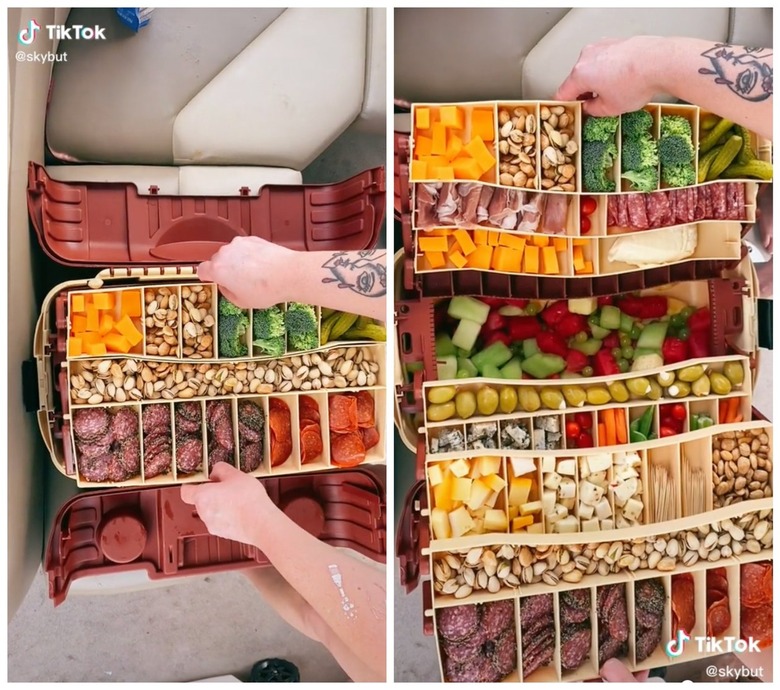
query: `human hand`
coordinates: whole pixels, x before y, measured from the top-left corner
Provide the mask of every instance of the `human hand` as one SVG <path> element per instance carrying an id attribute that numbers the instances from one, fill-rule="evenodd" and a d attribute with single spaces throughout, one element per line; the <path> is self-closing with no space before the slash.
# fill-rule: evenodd
<path id="1" fill-rule="evenodd" d="M 617 659 L 613 658 L 606 661 L 600 670 L 600 676 L 604 682 L 647 682 L 649 675 L 649 671 L 642 671 L 632 674 L 624 664 Z"/>
<path id="2" fill-rule="evenodd" d="M 251 237 L 235 237 L 229 244 L 223 246 L 207 261 L 200 264 L 198 268 L 198 276 L 201 281 L 217 283 L 225 297 L 241 308 L 266 308 L 292 299 L 291 289 L 295 284 L 295 264 L 297 252 L 259 238 Z"/>
<path id="3" fill-rule="evenodd" d="M 627 39 L 610 39 L 588 45 L 582 50 L 576 63 L 555 96 L 555 100 L 572 101 L 588 95 L 594 96 L 583 102 L 583 109 L 587 114 L 595 116 L 615 116 L 642 108 L 661 90 L 657 82 L 653 59 L 653 55 L 662 50 L 663 38 L 651 36 L 635 36 Z"/>
<path id="4" fill-rule="evenodd" d="M 262 513 L 271 505 L 264 487 L 257 479 L 224 462 L 218 462 L 210 472 L 210 482 L 198 485 L 188 484 L 181 485 L 181 497 L 184 502 L 195 506 L 197 513 L 211 534 L 247 544 L 256 545 L 258 530 L 266 523 Z"/>

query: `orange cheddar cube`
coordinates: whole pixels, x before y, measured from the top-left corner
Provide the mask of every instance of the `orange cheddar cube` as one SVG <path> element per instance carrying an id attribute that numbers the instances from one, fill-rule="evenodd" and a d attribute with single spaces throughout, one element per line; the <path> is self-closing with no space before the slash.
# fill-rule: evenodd
<path id="1" fill-rule="evenodd" d="M 559 274 L 559 267 L 558 260 L 555 248 L 552 246 L 542 247 L 542 272 L 548 275 Z"/>
<path id="2" fill-rule="evenodd" d="M 568 242 L 566 238 L 562 237 L 553 237 L 553 245 L 555 248 L 556 252 L 566 252 Z"/>
<path id="3" fill-rule="evenodd" d="M 418 159 L 424 156 L 432 155 L 432 140 L 430 137 L 422 136 L 415 137 L 415 155 Z"/>
<path id="4" fill-rule="evenodd" d="M 449 254 L 449 260 L 459 269 L 463 268 L 466 264 L 467 260 L 461 252 L 457 250 L 455 250 Z"/>
<path id="5" fill-rule="evenodd" d="M 495 270 L 502 272 L 510 272 L 515 273 L 520 271 L 520 260 L 522 255 L 520 251 L 512 248 L 499 246 L 494 251 L 494 259 L 492 263 Z M 495 256 L 500 253 L 500 259 L 496 260 Z"/>
<path id="6" fill-rule="evenodd" d="M 450 165 L 450 163 L 444 155 L 432 155 L 421 158 L 426 162 L 428 166 L 429 172 L 432 172 L 432 169 L 439 167 L 444 167 Z"/>
<path id="7" fill-rule="evenodd" d="M 464 256 L 468 256 L 477 248 L 468 231 L 461 229 L 459 229 L 454 231 L 453 235 L 461 250 Z"/>
<path id="8" fill-rule="evenodd" d="M 478 164 L 483 173 L 485 173 L 493 168 L 496 163 L 496 158 L 486 145 L 481 137 L 475 137 L 463 148 Z"/>
<path id="9" fill-rule="evenodd" d="M 92 332 L 85 332 L 78 334 L 82 342 L 82 346 L 86 352 L 86 345 L 95 344 L 101 342 L 101 337 L 98 331 Z"/>
<path id="10" fill-rule="evenodd" d="M 80 314 L 73 314 L 71 318 L 71 332 L 75 334 L 83 332 L 87 330 L 86 325 L 87 320 L 86 315 Z"/>
<path id="11" fill-rule="evenodd" d="M 96 306 L 90 304 L 86 306 L 86 330 L 88 331 L 95 332 L 99 331 L 99 314 Z"/>
<path id="12" fill-rule="evenodd" d="M 512 523 L 512 531 L 515 532 L 519 531 L 533 524 L 534 520 L 533 515 L 528 515 L 524 516 L 520 516 L 513 518 Z"/>
<path id="13" fill-rule="evenodd" d="M 473 238 L 476 245 L 488 245 L 488 230 L 478 229 L 473 229 Z"/>
<path id="14" fill-rule="evenodd" d="M 582 272 L 585 267 L 585 263 L 583 251 L 582 247 L 576 245 L 573 250 L 573 265 L 576 272 Z"/>
<path id="15" fill-rule="evenodd" d="M 431 125 L 430 109 L 426 107 L 415 107 L 415 124 L 418 129 L 429 129 Z"/>
<path id="16" fill-rule="evenodd" d="M 424 252 L 447 252 L 449 247 L 447 237 L 445 236 L 418 236 L 418 241 L 419 249 Z"/>
<path id="17" fill-rule="evenodd" d="M 443 252 L 425 252 L 425 256 L 431 269 L 438 269 L 442 268 L 446 265 L 445 256 Z"/>
<path id="18" fill-rule="evenodd" d="M 96 292 L 93 297 L 93 302 L 96 308 L 100 311 L 104 311 L 113 310 L 115 306 L 115 293 L 111 292 Z"/>
<path id="19" fill-rule="evenodd" d="M 531 235 L 530 243 L 537 247 L 545 247 L 549 245 L 549 237 L 545 235 L 537 234 Z"/>
<path id="20" fill-rule="evenodd" d="M 472 111 L 471 122 L 471 131 L 472 137 L 478 137 L 485 141 L 492 141 L 495 139 L 494 118 L 494 113 L 493 109 L 483 108 L 476 108 Z"/>
<path id="21" fill-rule="evenodd" d="M 132 349 L 132 345 L 125 336 L 115 333 L 111 333 L 106 335 L 103 342 L 108 351 L 127 354 Z"/>
<path id="22" fill-rule="evenodd" d="M 114 320 L 113 316 L 109 313 L 105 313 L 101 315 L 99 332 L 101 336 L 105 336 L 110 333 L 114 326 Z"/>
<path id="23" fill-rule="evenodd" d="M 587 260 L 589 261 L 585 261 L 585 263 L 584 268 L 582 272 L 588 274 L 594 273 L 593 272 L 593 266 L 592 261 Z"/>
<path id="24" fill-rule="evenodd" d="M 586 239 L 582 239 L 576 238 L 572 240 L 572 243 L 574 247 L 581 246 L 587 246 L 589 242 L 590 241 Z"/>
<path id="25" fill-rule="evenodd" d="M 434 228 L 429 230 L 425 230 L 423 236 L 448 237 L 452 234 L 452 230 L 448 228 Z"/>
<path id="26" fill-rule="evenodd" d="M 524 272 L 535 274 L 539 272 L 539 254 L 540 250 L 539 247 L 532 245 L 525 246 L 524 257 Z"/>
<path id="27" fill-rule="evenodd" d="M 142 334 L 136 327 L 128 315 L 124 315 L 114 326 L 115 330 L 126 338 L 130 343 L 132 347 L 136 346 L 143 338 Z"/>
<path id="28" fill-rule="evenodd" d="M 142 299 L 141 290 L 124 290 L 121 295 L 121 313 L 130 317 L 141 317 L 143 314 Z"/>
<path id="29" fill-rule="evenodd" d="M 489 230 L 488 233 L 488 244 L 493 247 L 497 247 L 499 245 L 501 233 L 498 231 Z"/>
<path id="30" fill-rule="evenodd" d="M 457 179 L 464 179 L 477 180 L 482 176 L 482 171 L 477 161 L 470 157 L 468 158 L 456 158 L 450 161 Z"/>
<path id="31" fill-rule="evenodd" d="M 496 246 L 493 251 L 490 268 L 495 271 L 501 271 L 500 265 L 503 265 L 504 257 L 504 252 L 508 250 L 508 248 L 500 246 Z"/>
<path id="32" fill-rule="evenodd" d="M 75 337 L 70 337 L 68 340 L 67 350 L 68 348 L 67 355 L 70 357 L 77 357 L 82 355 L 83 353 L 82 341 L 81 338 Z"/>
<path id="33" fill-rule="evenodd" d="M 476 247 L 474 251 L 467 258 L 467 266 L 470 268 L 486 270 L 490 269 L 493 251 L 493 247 L 486 244 L 481 244 Z"/>
<path id="34" fill-rule="evenodd" d="M 455 176 L 453 168 L 450 166 L 446 166 L 444 167 L 438 167 L 434 169 L 432 177 L 438 180 L 454 180 Z"/>
<path id="35" fill-rule="evenodd" d="M 432 139 L 432 153 L 435 155 L 443 155 L 446 153 L 447 145 L 447 135 L 445 126 L 441 123 L 435 123 L 432 127 L 433 136 Z"/>
<path id="36" fill-rule="evenodd" d="M 463 150 L 463 142 L 457 135 L 451 134 L 448 139 L 447 147 L 445 156 L 451 161 L 457 157 Z"/>
<path id="37" fill-rule="evenodd" d="M 424 161 L 416 160 L 412 160 L 410 166 L 410 180 L 423 180 L 428 179 L 428 164 Z"/>
<path id="38" fill-rule="evenodd" d="M 464 123 L 464 114 L 462 109 L 457 106 L 443 106 L 439 109 L 440 115 L 440 122 L 447 128 L 456 129 L 458 130 L 463 129 Z"/>
<path id="39" fill-rule="evenodd" d="M 107 350 L 105 344 L 101 342 L 91 343 L 86 345 L 86 354 L 93 356 L 102 356 L 107 354 Z"/>
<path id="40" fill-rule="evenodd" d="M 523 237 L 509 233 L 501 233 L 499 244 L 502 246 L 508 247 L 517 250 L 522 250 L 525 246 L 527 240 Z"/>
<path id="41" fill-rule="evenodd" d="M 71 296 L 71 312 L 76 313 L 84 313 L 86 304 L 85 301 L 85 296 L 81 294 L 75 294 Z"/>

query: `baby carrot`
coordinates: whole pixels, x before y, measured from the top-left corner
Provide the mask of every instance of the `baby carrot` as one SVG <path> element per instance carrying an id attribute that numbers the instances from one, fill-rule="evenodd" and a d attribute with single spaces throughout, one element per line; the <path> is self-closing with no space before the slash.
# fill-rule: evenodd
<path id="1" fill-rule="evenodd" d="M 598 422 L 598 440 L 597 445 L 602 446 L 609 445 L 607 442 L 606 435 L 605 424 L 602 422 Z"/>
<path id="2" fill-rule="evenodd" d="M 618 444 L 623 444 L 627 443 L 627 438 L 626 421 L 625 410 L 621 408 L 615 410 L 616 435 Z"/>
<path id="3" fill-rule="evenodd" d="M 615 410 L 612 409 L 602 410 L 602 416 L 605 426 L 607 445 L 612 446 L 617 444 L 615 429 Z"/>
<path id="4" fill-rule="evenodd" d="M 719 423 L 728 423 L 727 414 L 728 406 L 726 400 L 719 400 L 718 405 L 718 415 Z"/>
<path id="5" fill-rule="evenodd" d="M 737 421 L 736 417 L 739 411 L 739 407 L 740 397 L 734 397 L 727 400 L 728 407 L 726 423 L 732 423 Z"/>

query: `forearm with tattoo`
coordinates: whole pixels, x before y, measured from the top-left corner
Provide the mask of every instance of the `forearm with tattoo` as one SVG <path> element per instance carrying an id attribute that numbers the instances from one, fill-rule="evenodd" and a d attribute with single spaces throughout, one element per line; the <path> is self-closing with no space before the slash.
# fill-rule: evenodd
<path id="1" fill-rule="evenodd" d="M 737 96 L 747 101 L 756 102 L 764 101 L 773 95 L 773 67 L 768 58 L 772 58 L 772 51 L 763 48 L 734 46 L 724 43 L 717 43 L 700 55 L 709 61 L 710 67 L 703 67 L 698 70 L 699 74 L 712 76 L 716 84 L 724 85 Z"/>
<path id="2" fill-rule="evenodd" d="M 338 288 L 347 289 L 368 297 L 384 297 L 387 291 L 386 268 L 385 262 L 386 252 L 378 250 L 368 250 L 357 252 L 336 252 L 321 266 L 331 274 L 323 279 L 323 283 L 337 283 Z"/>

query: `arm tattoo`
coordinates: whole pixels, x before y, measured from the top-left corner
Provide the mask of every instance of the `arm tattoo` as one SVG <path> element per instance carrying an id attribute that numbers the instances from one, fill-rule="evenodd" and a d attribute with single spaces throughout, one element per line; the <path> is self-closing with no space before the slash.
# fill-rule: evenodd
<path id="1" fill-rule="evenodd" d="M 382 297 L 386 295 L 386 279 L 385 252 L 373 250 L 354 252 L 336 252 L 324 263 L 322 267 L 329 270 L 332 277 L 327 277 L 322 280 L 323 283 L 337 283 L 339 288 L 346 288 L 363 295 L 371 297 Z"/>
<path id="2" fill-rule="evenodd" d="M 765 48 L 732 46 L 725 43 L 717 43 L 701 55 L 709 60 L 712 68 L 701 68 L 697 71 L 701 74 L 714 76 L 716 84 L 726 85 L 734 94 L 747 101 L 756 102 L 764 101 L 773 95 L 773 67 L 767 60 L 772 57 L 773 53 Z"/>

